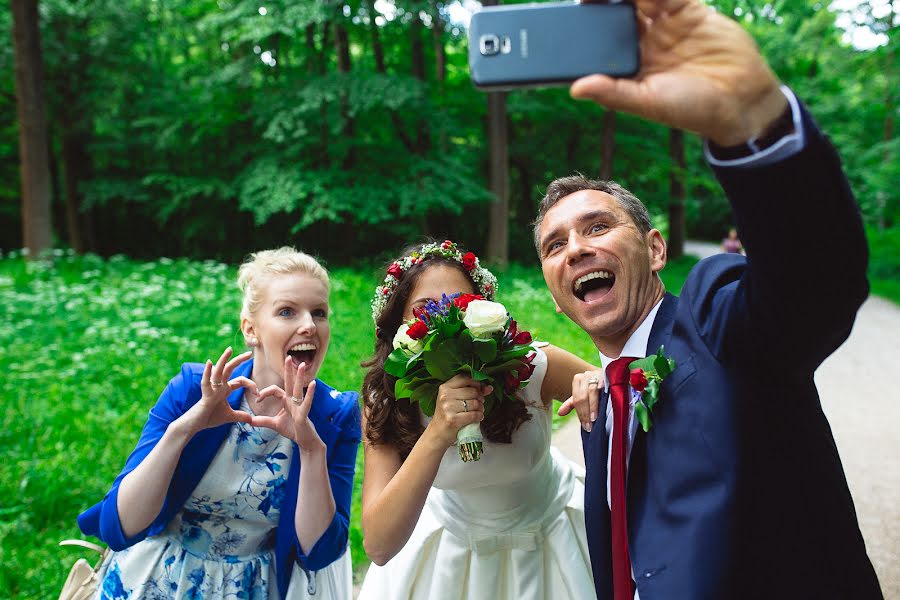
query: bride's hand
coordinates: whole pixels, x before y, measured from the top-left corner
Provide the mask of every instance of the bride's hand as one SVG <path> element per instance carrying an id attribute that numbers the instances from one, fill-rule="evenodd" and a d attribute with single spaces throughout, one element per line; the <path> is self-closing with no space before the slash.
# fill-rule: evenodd
<path id="1" fill-rule="evenodd" d="M 310 381 L 304 393 L 304 385 L 308 366 L 304 361 L 295 369 L 290 357 L 285 358 L 285 390 L 273 384 L 258 393 L 257 403 L 268 397 L 278 398 L 282 406 L 276 416 L 253 416 L 251 422 L 253 426 L 269 428 L 296 442 L 302 452 L 311 452 L 317 450 L 323 450 L 325 446 L 308 416 L 313 402 L 316 384 L 315 380 Z"/>
<path id="2" fill-rule="evenodd" d="M 228 395 L 235 390 L 244 387 L 255 393 L 257 388 L 255 383 L 246 377 L 229 378 L 236 367 L 252 357 L 252 352 L 246 352 L 230 360 L 233 352 L 229 346 L 214 365 L 210 360 L 206 362 L 201 380 L 202 398 L 178 419 L 191 436 L 200 431 L 228 423 L 240 422 L 249 423 L 252 416 L 243 411 L 235 411 L 227 402 Z"/>
<path id="3" fill-rule="evenodd" d="M 558 415 L 565 416 L 574 408 L 584 431 L 590 432 L 594 422 L 597 418 L 600 391 L 604 384 L 604 371 L 600 369 L 595 369 L 576 374 L 573 379 L 572 386 L 572 396 L 559 406 Z"/>
<path id="4" fill-rule="evenodd" d="M 484 397 L 492 392 L 493 387 L 479 384 L 469 377 L 462 375 L 457 375 L 440 385 L 438 390 L 434 415 L 427 428 L 435 436 L 444 449 L 456 443 L 457 433 L 462 427 L 472 423 L 478 423 L 484 419 Z"/>

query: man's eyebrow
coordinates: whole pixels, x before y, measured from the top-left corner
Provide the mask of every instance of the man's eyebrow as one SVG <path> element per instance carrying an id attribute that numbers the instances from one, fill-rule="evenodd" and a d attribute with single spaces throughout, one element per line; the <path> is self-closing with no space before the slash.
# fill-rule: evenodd
<path id="1" fill-rule="evenodd" d="M 608 221 L 617 221 L 619 216 L 608 210 L 599 209 L 584 213 L 578 216 L 576 220 L 576 224 L 581 224 L 585 222 L 600 220 Z M 541 238 L 540 242 L 541 248 L 550 240 L 559 236 L 566 229 L 565 225 L 559 225 Z"/>

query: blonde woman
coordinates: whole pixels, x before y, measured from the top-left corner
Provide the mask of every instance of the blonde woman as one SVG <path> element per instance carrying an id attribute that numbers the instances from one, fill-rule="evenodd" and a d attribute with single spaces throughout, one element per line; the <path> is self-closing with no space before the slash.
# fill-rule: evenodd
<path id="1" fill-rule="evenodd" d="M 329 280 L 326 270 L 310 256 L 288 247 L 256 253 L 240 268 L 238 283 L 243 293 L 240 328 L 251 350 L 234 357 L 230 347 L 214 362 L 184 364 L 151 409 L 138 444 L 103 500 L 78 517 L 82 532 L 102 538 L 114 551 L 102 566 L 98 598 L 250 598 L 255 599 L 350 598 L 351 568 L 347 549 L 350 502 L 360 430 L 357 393 L 339 393 L 315 378 L 327 352 L 329 340 Z"/>

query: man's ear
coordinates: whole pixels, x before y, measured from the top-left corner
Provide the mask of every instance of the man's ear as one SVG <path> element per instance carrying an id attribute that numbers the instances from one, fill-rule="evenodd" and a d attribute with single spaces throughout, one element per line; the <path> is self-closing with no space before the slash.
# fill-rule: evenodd
<path id="1" fill-rule="evenodd" d="M 655 229 L 651 229 L 647 234 L 648 250 L 648 254 L 650 262 L 651 271 L 656 274 L 664 268 L 667 262 L 667 248 L 665 240 L 659 230 Z"/>

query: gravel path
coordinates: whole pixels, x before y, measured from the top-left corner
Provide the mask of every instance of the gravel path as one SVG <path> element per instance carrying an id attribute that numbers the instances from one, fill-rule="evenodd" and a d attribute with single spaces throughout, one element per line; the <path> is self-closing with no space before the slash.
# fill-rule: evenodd
<path id="1" fill-rule="evenodd" d="M 861 307 L 851 337 L 817 371 L 815 377 L 823 407 L 830 422 L 856 506 L 859 521 L 869 554 L 880 580 L 885 598 L 900 598 L 900 432 L 900 383 L 900 308 L 885 299 L 872 297 Z M 553 443 L 572 460 L 583 465 L 578 421 L 572 418 L 554 434 Z M 685 251 L 703 258 L 719 251 L 718 245 L 688 241 Z"/>

